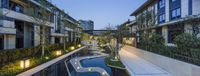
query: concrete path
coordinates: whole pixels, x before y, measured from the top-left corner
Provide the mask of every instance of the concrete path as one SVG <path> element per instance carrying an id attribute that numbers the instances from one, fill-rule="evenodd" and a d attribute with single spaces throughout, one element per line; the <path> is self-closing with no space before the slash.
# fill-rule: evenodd
<path id="1" fill-rule="evenodd" d="M 157 66 L 156 66 L 141 58 L 137 56 L 132 52 L 131 51 L 137 50 L 141 50 L 133 47 L 128 46 L 130 47 L 125 46 L 124 48 L 123 48 L 119 51 L 120 57 L 123 63 L 126 67 L 129 72 L 132 76 L 172 76 L 172 75 L 162 69 Z"/>

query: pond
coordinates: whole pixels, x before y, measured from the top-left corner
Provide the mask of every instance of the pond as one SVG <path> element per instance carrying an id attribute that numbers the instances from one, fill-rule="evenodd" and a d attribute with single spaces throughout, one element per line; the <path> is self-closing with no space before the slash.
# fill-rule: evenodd
<path id="1" fill-rule="evenodd" d="M 127 72 L 124 70 L 117 69 L 108 67 L 105 62 L 106 61 L 104 61 L 106 57 L 100 57 L 96 58 L 86 59 L 80 61 L 80 64 L 83 65 L 81 66 L 86 68 L 89 67 L 98 67 L 102 68 L 111 76 L 129 76 Z M 71 75 L 72 76 L 101 76 L 101 74 L 96 72 L 92 72 L 82 73 L 76 72 L 72 65 L 72 63 L 71 65 L 69 61 L 68 64 L 67 63 L 69 71 Z"/>

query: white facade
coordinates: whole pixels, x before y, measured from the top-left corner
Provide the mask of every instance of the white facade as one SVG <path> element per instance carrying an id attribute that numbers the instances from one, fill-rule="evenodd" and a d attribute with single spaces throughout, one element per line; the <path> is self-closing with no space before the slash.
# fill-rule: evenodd
<path id="1" fill-rule="evenodd" d="M 183 26 L 183 31 L 189 33 L 193 33 L 193 28 L 194 24 L 193 26 L 190 24 L 185 24 L 179 25 L 181 24 L 175 24 L 184 18 L 189 17 L 187 16 L 200 15 L 200 0 L 174 0 L 177 1 L 175 5 L 176 6 L 172 6 L 173 3 L 172 0 L 157 0 L 159 1 L 148 0 L 145 4 L 136 10 L 132 15 L 134 15 L 138 20 L 138 18 L 141 14 L 147 12 L 145 11 L 149 10 L 147 11 L 152 10 L 155 12 L 156 16 L 156 28 L 153 30 L 159 29 L 157 28 L 161 28 L 161 31 L 159 31 L 163 34 L 162 35 L 165 39 L 166 44 L 171 44 L 172 42 L 170 36 L 171 34 L 169 33 L 174 31 L 172 29 L 175 29 L 176 31 L 176 28 Z M 162 8 L 159 8 L 159 3 L 160 1 L 164 1 L 164 22 L 159 22 L 160 18 L 159 16 L 160 16 L 159 12 L 162 12 Z M 173 11 L 176 10 L 175 15 L 179 18 L 177 18 L 173 19 L 173 14 L 174 16 Z M 179 14 L 178 10 L 175 9 L 177 9 L 180 8 L 180 17 L 177 16 Z M 177 26 L 178 27 L 173 27 L 173 26 Z M 200 34 L 196 35 L 199 36 L 200 36 Z M 169 27 L 172 26 L 171 29 Z M 173 7 L 178 7 L 176 8 Z"/>

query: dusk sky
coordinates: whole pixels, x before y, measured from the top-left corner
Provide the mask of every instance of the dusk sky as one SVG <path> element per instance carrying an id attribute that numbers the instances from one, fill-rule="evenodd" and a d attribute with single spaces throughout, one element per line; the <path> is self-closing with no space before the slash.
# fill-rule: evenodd
<path id="1" fill-rule="evenodd" d="M 121 24 L 129 19 L 133 20 L 134 17 L 130 17 L 130 14 L 145 2 L 147 0 L 52 0 L 53 4 L 56 4 L 60 9 L 64 9 L 68 14 L 77 20 L 81 20 L 79 19 L 86 20 L 93 20 L 95 24 L 95 29 L 102 29 L 106 27 L 110 24 L 112 26 L 118 25 Z"/>

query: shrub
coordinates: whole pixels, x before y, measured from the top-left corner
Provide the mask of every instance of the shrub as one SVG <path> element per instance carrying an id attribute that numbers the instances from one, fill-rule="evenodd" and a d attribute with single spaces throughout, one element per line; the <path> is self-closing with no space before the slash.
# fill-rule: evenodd
<path id="1" fill-rule="evenodd" d="M 179 35 L 174 39 L 174 43 L 180 48 L 184 48 L 182 49 L 187 48 L 199 48 L 200 46 L 200 39 L 199 39 L 195 36 L 191 35 L 193 34 L 186 33 L 182 33 L 184 34 Z"/>
<path id="2" fill-rule="evenodd" d="M 11 62 L 16 60 L 30 57 L 37 56 L 41 54 L 41 50 L 40 52 L 41 48 L 41 46 L 39 45 L 40 46 L 29 48 L 16 49 L 12 49 L 4 50 L 0 51 L 0 57 L 1 55 L 0 59 L 0 63 L 3 63 L 0 65 L 3 65 L 5 63 Z M 57 50 L 59 50 L 63 48 L 64 47 L 59 44 L 55 44 L 53 45 L 46 45 L 45 51 L 47 51 L 51 52 Z"/>
<path id="3" fill-rule="evenodd" d="M 165 42 L 163 36 L 162 36 L 158 34 L 152 34 L 149 38 L 148 40 L 150 44 L 153 44 L 164 45 Z"/>

